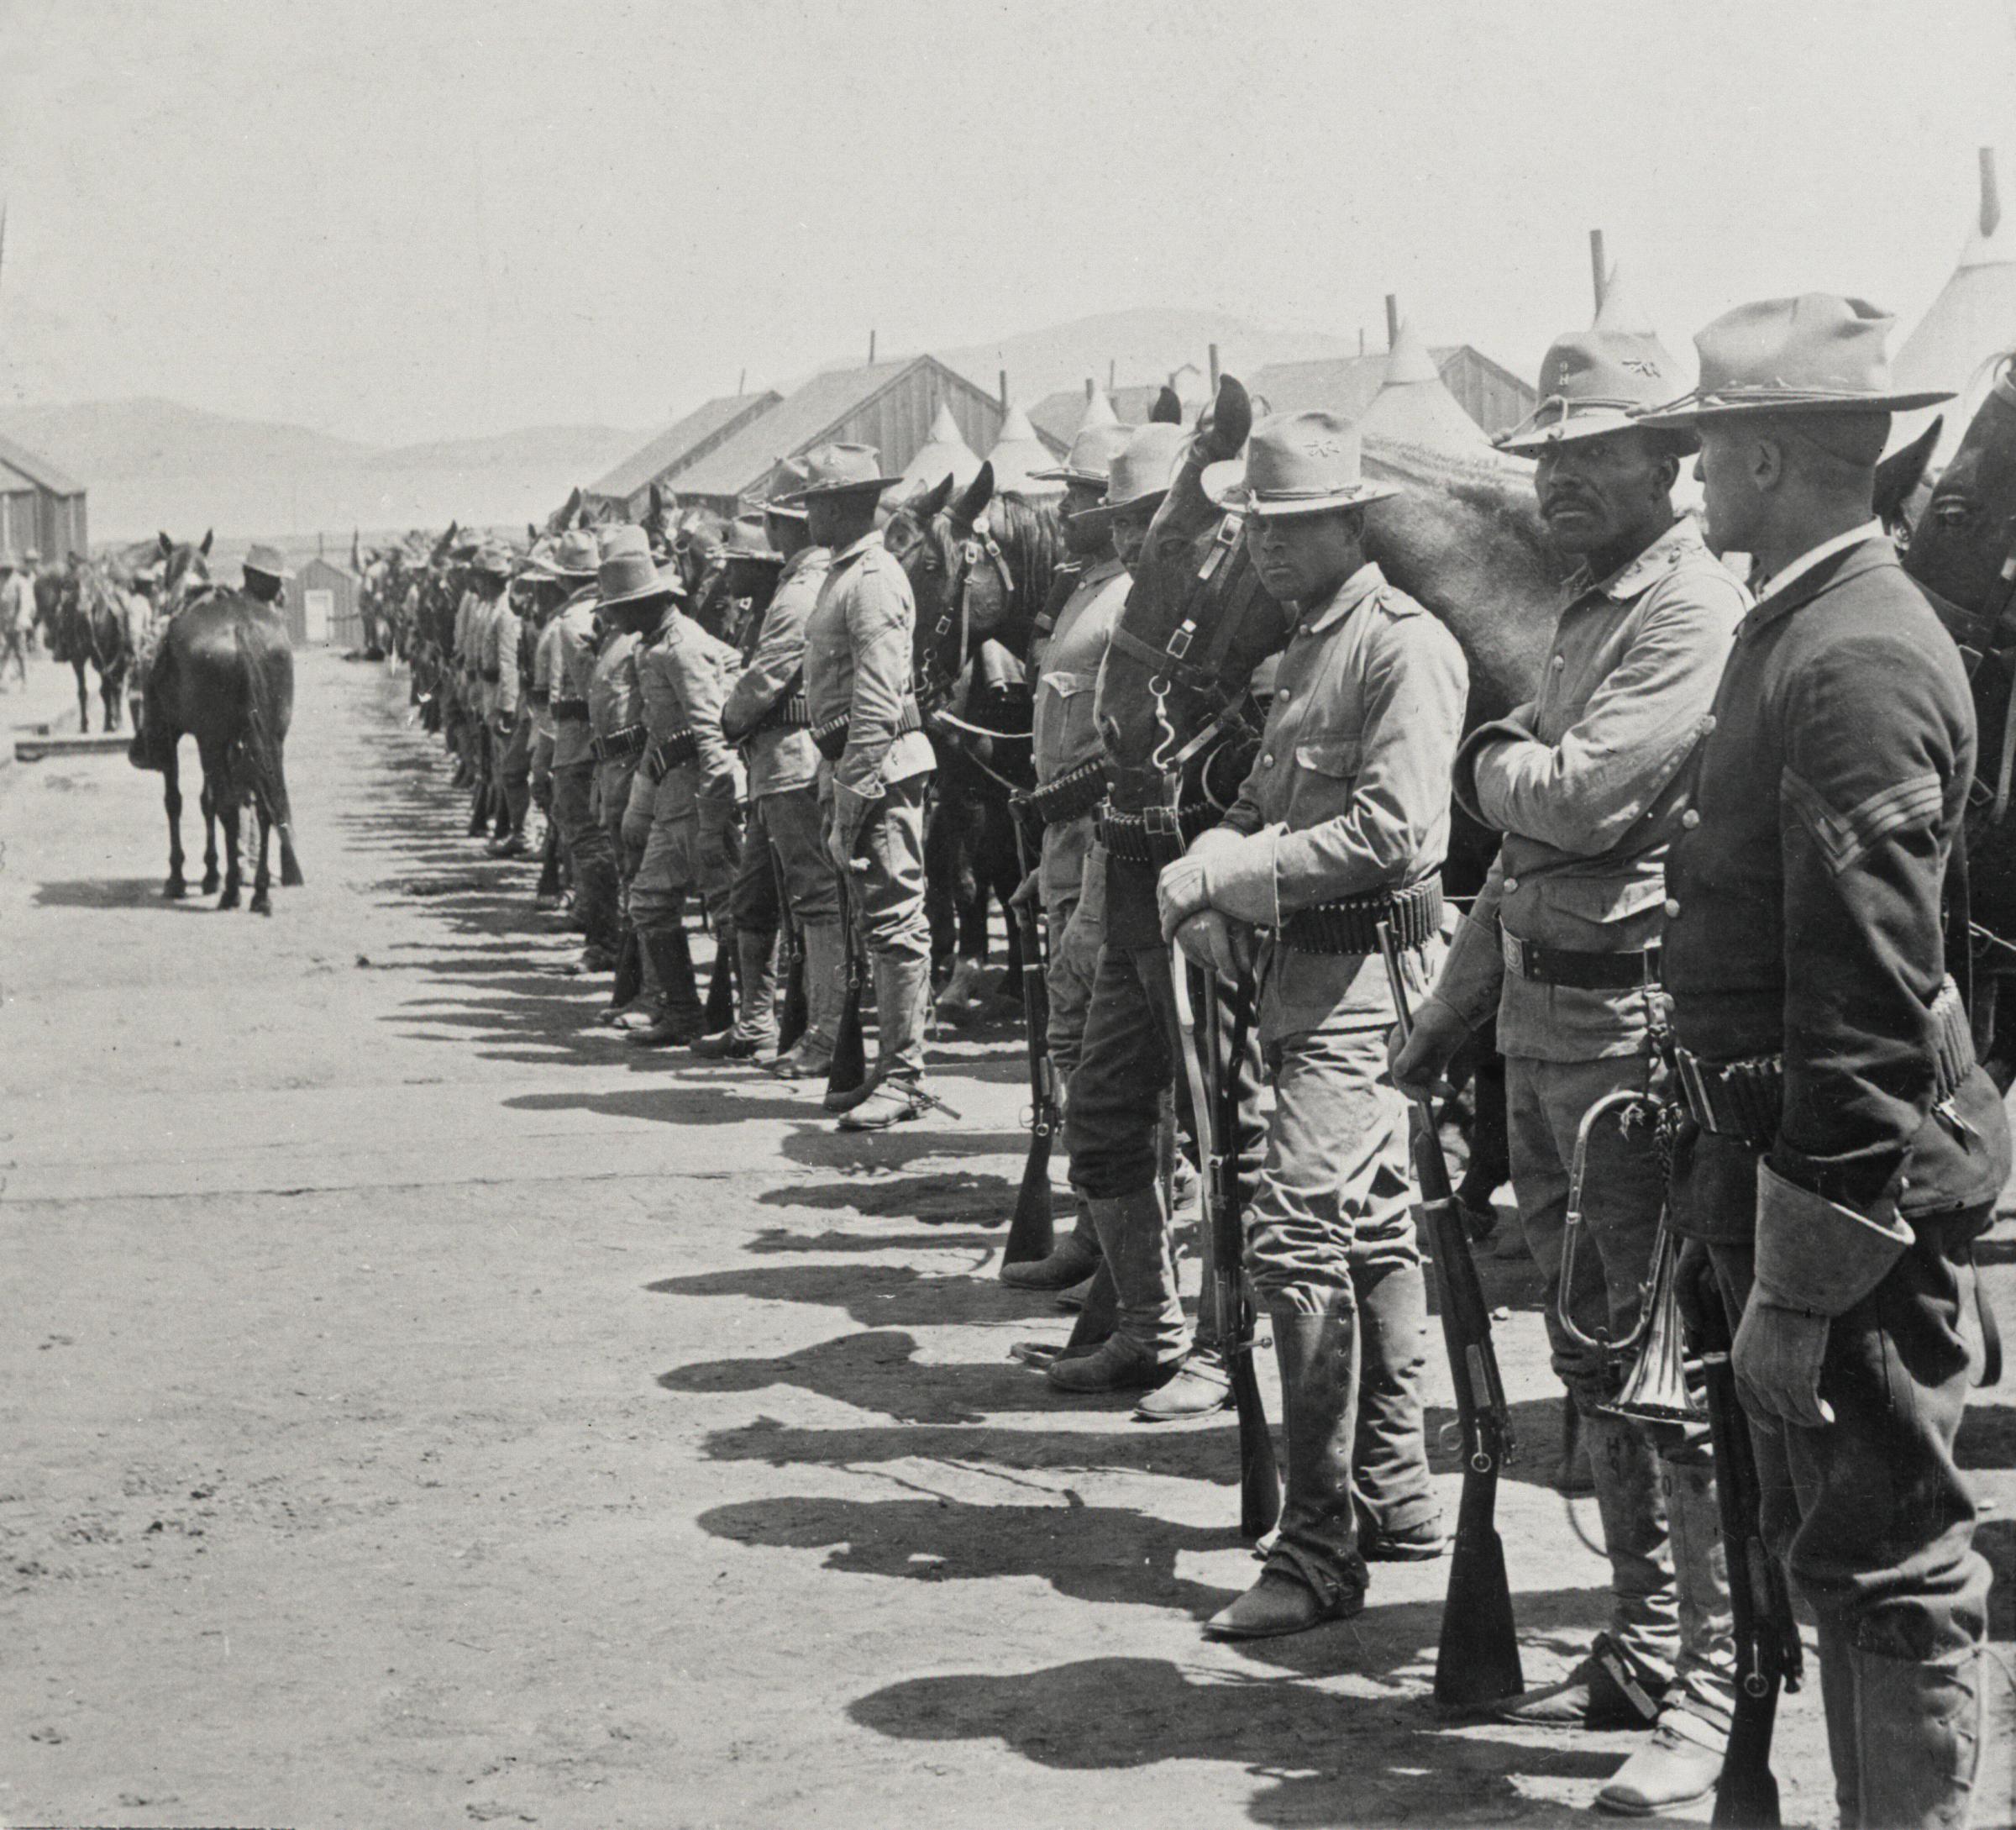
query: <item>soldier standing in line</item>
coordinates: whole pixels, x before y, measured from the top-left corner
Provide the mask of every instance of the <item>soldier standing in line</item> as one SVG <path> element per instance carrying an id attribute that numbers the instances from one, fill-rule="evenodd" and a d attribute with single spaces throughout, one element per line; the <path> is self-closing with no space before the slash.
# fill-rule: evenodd
<path id="1" fill-rule="evenodd" d="M 1061 467 L 1034 473 L 1038 481 L 1062 481 L 1066 491 L 1062 509 L 1070 592 L 1059 608 L 1039 617 L 1029 665 L 1036 684 L 1032 715 L 1033 763 L 1037 786 L 1027 799 L 1027 818 L 1041 825 L 1041 854 L 1017 896 L 1037 900 L 1047 932 L 1048 1054 L 1061 1105 L 1079 1061 L 1103 933 L 1105 858 L 1095 837 L 1097 808 L 1105 797 L 1105 776 L 1094 707 L 1100 663 L 1125 604 L 1130 580 L 1114 549 L 1111 523 L 1100 513 L 1113 462 L 1131 438 L 1131 429 L 1109 423 L 1080 432 Z M 1043 1259 L 1000 1267 L 1000 1280 L 1014 1287 L 1058 1291 L 1082 1282 L 1097 1270 L 1100 1259 L 1097 1235 L 1082 1197 L 1074 1228 Z"/>
<path id="2" fill-rule="evenodd" d="M 613 846 L 596 806 L 596 762 L 591 699 L 600 639 L 597 618 L 599 550 L 591 535 L 565 535 L 555 552 L 554 565 L 569 582 L 584 575 L 590 580 L 567 601 L 556 616 L 552 699 L 555 736 L 553 765 L 554 812 L 573 865 L 585 941 L 583 954 L 569 970 L 580 974 L 608 971 L 616 965 L 620 940 L 619 881 Z M 585 575 L 579 570 L 592 558 L 597 569 Z"/>
<path id="3" fill-rule="evenodd" d="M 840 1112 L 842 1128 L 871 1131 L 916 1118 L 922 1112 L 923 1032 L 929 992 L 929 931 L 924 907 L 922 814 L 933 753 L 923 734 L 912 683 L 915 605 L 906 576 L 885 548 L 876 519 L 880 493 L 898 479 L 883 475 L 873 447 L 833 444 L 808 455 L 806 483 L 789 499 L 806 508 L 809 539 L 832 553 L 830 565 L 806 622 L 805 667 L 808 708 L 822 756 L 821 797 L 828 858 L 843 879 L 859 938 L 872 961 L 877 1012 L 877 1054 L 873 1070 L 858 1091 L 827 1095 L 827 1109 Z"/>
<path id="4" fill-rule="evenodd" d="M 487 848 L 490 855 L 501 858 L 524 856 L 529 849 L 525 830 L 532 803 L 531 769 L 537 719 L 530 693 L 533 655 L 545 620 L 540 616 L 538 582 L 543 571 L 538 561 L 551 543 L 541 540 L 517 567 L 509 591 L 512 628 L 507 639 L 501 631 L 498 641 L 501 669 L 514 684 L 508 730 L 502 733 L 499 762 L 500 793 L 507 829 Z M 505 708 L 500 694 L 500 713 Z"/>
<path id="5" fill-rule="evenodd" d="M 498 786 L 495 767 L 497 744 L 493 721 L 501 678 L 493 641 L 500 619 L 508 616 L 507 595 L 512 562 L 501 544 L 486 541 L 470 562 L 466 618 L 462 621 L 459 641 L 462 651 L 465 715 L 473 777 L 472 809 L 468 836 L 483 837 L 491 829 Z"/>
<path id="6" fill-rule="evenodd" d="M 486 770 L 490 786 L 488 806 L 494 829 L 489 855 L 519 856 L 525 848 L 522 830 L 525 806 L 523 776 L 519 777 L 520 800 L 514 809 L 507 765 L 523 697 L 517 657 L 523 623 L 513 601 L 513 562 L 509 549 L 494 543 L 485 550 L 484 562 L 501 584 L 478 628 L 478 653 L 485 741 Z"/>
<path id="7" fill-rule="evenodd" d="M 554 768 L 559 732 L 552 706 L 560 675 L 561 609 L 575 592 L 594 578 L 596 554 L 593 538 L 583 533 L 570 533 L 536 550 L 531 571 L 534 634 L 528 670 L 527 697 L 533 723 L 528 786 L 530 800 L 541 809 L 554 832 L 562 860 L 572 869 L 566 838 L 554 808 Z M 557 906 L 559 899 L 559 872 L 550 868 L 542 876 L 538 893 L 541 907 Z"/>
<path id="8" fill-rule="evenodd" d="M 1978 1507 L 1953 1452 L 1977 1359 L 1975 1243 L 2010 1167 L 2008 1122 L 1995 1088 L 1980 1066 L 1950 963 L 1967 959 L 1964 897 L 1951 934 L 1942 933 L 1948 873 L 1977 764 L 1973 707 L 1958 650 L 1899 562 L 1872 508 L 1874 473 L 1893 414 L 1947 397 L 1895 390 L 1883 349 L 1890 318 L 1861 300 L 1810 294 L 1738 308 L 1698 334 L 1699 387 L 1641 423 L 1698 432 L 1709 544 L 1751 555 L 1758 580 L 1698 755 L 1694 824 L 1676 839 L 1667 867 L 1664 958 L 1681 1085 L 1691 1117 L 1674 1152 L 1671 1216 L 1689 1243 L 1684 1272 L 1704 1256 L 1735 1331 L 1732 1365 L 1757 1452 L 1766 1533 L 1819 1622 L 1820 1687 L 1842 1822 L 1866 1827 L 1966 1825 L 1980 1746 L 1990 1567 L 1972 1545 Z"/>
<path id="9" fill-rule="evenodd" d="M 618 1021 L 635 1007 L 648 988 L 646 975 L 654 970 L 639 948 L 629 905 L 630 890 L 649 836 L 649 806 L 633 807 L 632 788 L 648 743 L 638 664 L 641 628 L 647 618 L 655 618 L 665 590 L 642 528 L 621 523 L 604 530 L 600 541 L 596 612 L 603 628 L 588 686 L 599 817 L 617 866 L 618 928 L 615 981 L 602 1020 Z"/>
<path id="10" fill-rule="evenodd" d="M 1163 928 L 1195 964 L 1228 977 L 1244 970 L 1259 933 L 1257 1033 L 1276 1097 L 1246 1251 L 1252 1279 L 1270 1317 L 1282 1381 L 1287 1471 L 1279 1530 L 1257 1583 L 1207 1624 L 1221 1638 L 1276 1637 L 1357 1614 L 1365 1604 L 1368 1559 L 1439 1556 L 1444 1542 L 1422 1435 L 1427 1302 L 1412 1210 L 1404 1102 L 1385 1076 L 1386 1037 L 1394 1016 L 1378 933 L 1387 923 L 1413 971 L 1439 946 L 1440 879 L 1449 832 L 1448 781 L 1467 693 L 1467 666 L 1453 635 L 1364 556 L 1363 507 L 1394 492 L 1362 480 L 1356 429 L 1328 413 L 1302 413 L 1266 418 L 1254 428 L 1245 458 L 1205 471 L 1206 494 L 1247 514 L 1246 538 L 1268 594 L 1299 613 L 1279 666 L 1260 753 L 1226 818 L 1163 872 L 1158 891 Z"/>
<path id="11" fill-rule="evenodd" d="M 765 538 L 783 559 L 783 569 L 753 638 L 745 668 L 727 697 L 722 720 L 729 739 L 741 744 L 747 762 L 751 805 L 750 833 L 775 855 L 785 901 L 780 918 L 795 925 L 803 954 L 806 1016 L 805 1033 L 769 1068 L 783 1079 L 827 1079 L 841 1012 L 846 970 L 839 908 L 840 886 L 826 849 L 819 754 L 811 739 L 806 686 L 806 627 L 830 566 L 830 553 L 811 541 L 806 510 L 789 498 L 809 477 L 802 465 L 785 465 L 764 508 Z M 754 865 L 745 857 L 744 878 Z"/>
<path id="12" fill-rule="evenodd" d="M 1629 1361 L 1575 1339 L 1559 1321 L 1565 1215 L 1576 1142 L 1585 1116 L 1600 1100 L 1649 1091 L 1667 847 L 1690 821 L 1686 770 L 1748 597 L 1671 501 L 1681 460 L 1695 448 L 1691 434 L 1646 429 L 1630 413 L 1672 397 L 1677 365 L 1612 289 L 1593 329 L 1560 338 L 1542 361 L 1539 408 L 1500 448 L 1535 460 L 1537 505 L 1557 550 L 1578 558 L 1536 700 L 1473 732 L 1458 753 L 1457 800 L 1504 842 L 1486 882 L 1393 1069 L 1402 1088 L 1427 1090 L 1474 1032 L 1494 1018 L 1507 1067 L 1512 1177 L 1525 1241 L 1550 1284 L 1544 1315 L 1554 1359 L 1585 1433 L 1611 1575 L 1612 1622 L 1564 1681 L 1519 1697 L 1497 1713 L 1518 1722 L 1656 1731 L 1597 1796 L 1599 1807 L 1642 1816 L 1705 1797 L 1719 1777 L 1733 1700 L 1735 1650 L 1706 1424 L 1649 1423 L 1613 1412 Z M 1584 1340 L 1620 1339 L 1634 1328 L 1653 1268 L 1666 1190 L 1652 1125 L 1596 1131 L 1583 1211 L 1588 1244 L 1566 1304 Z"/>

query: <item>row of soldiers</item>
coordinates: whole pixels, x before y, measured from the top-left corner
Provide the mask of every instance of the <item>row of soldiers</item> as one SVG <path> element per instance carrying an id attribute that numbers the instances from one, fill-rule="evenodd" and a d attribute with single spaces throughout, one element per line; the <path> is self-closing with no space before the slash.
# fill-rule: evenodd
<path id="1" fill-rule="evenodd" d="M 1883 316 L 1858 301 L 1814 295 L 1741 308 L 1704 329 L 1691 394 L 1655 338 L 1599 327 L 1559 339 L 1542 365 L 1541 407 L 1503 445 L 1529 458 L 1548 537 L 1574 565 L 1536 697 L 1467 733 L 1467 665 L 1454 639 L 1368 555 L 1366 510 L 1394 490 L 1363 474 L 1355 430 L 1320 412 L 1272 416 L 1204 487 L 1239 524 L 1264 590 L 1293 617 L 1257 754 L 1231 809 L 1193 838 L 1150 844 L 1105 802 L 1098 684 L 1150 531 L 1188 449 L 1177 427 L 1088 429 L 1058 472 L 1074 576 L 1033 655 L 1035 790 L 1051 1030 L 1080 1222 L 1046 1259 L 1003 1271 L 1021 1286 L 1080 1292 L 1080 1325 L 1047 1373 L 1060 1395 L 1127 1393 L 1144 1422 L 1210 1412 L 1226 1403 L 1226 1351 L 1207 1301 L 1194 1331 L 1180 1301 L 1160 1140 L 1181 1042 L 1171 949 L 1224 982 L 1257 981 L 1254 1049 L 1236 1127 L 1250 1283 L 1268 1314 L 1284 1392 L 1286 1497 L 1257 1581 L 1207 1623 L 1220 1638 L 1288 1635 L 1359 1612 L 1377 1561 L 1441 1556 L 1447 1539 L 1423 1440 L 1427 1309 L 1402 1095 L 1429 1092 L 1488 1024 L 1507 1062 L 1513 1189 L 1525 1245 L 1547 1280 L 1553 1360 L 1586 1430 L 1612 1585 L 1608 1625 L 1563 1678 L 1494 1704 L 1504 1720 L 1646 1737 L 1598 1796 L 1614 1812 L 1653 1815 L 1704 1797 L 1721 1774 L 1739 1674 L 1708 1432 L 1618 1414 L 1624 1338 L 1645 1302 L 1663 1223 L 1682 1237 L 1685 1300 L 1725 1309 L 1763 1489 L 1764 1533 L 1819 1622 L 1820 1690 L 1845 1824 L 1964 1823 L 1976 1770 L 1988 1576 L 1953 1443 L 1979 1349 L 1971 1253 L 2009 1169 L 2008 1128 L 1945 975 L 1940 897 L 1975 763 L 1972 710 L 1957 655 L 1872 514 L 1873 476 L 1894 412 L 1929 402 L 1889 383 Z M 855 929 L 874 965 L 879 1059 L 840 1123 L 878 1129 L 924 1110 L 921 821 L 932 760 L 910 682 L 915 604 L 877 524 L 889 476 L 864 447 L 820 450 L 732 540 L 732 560 L 774 586 L 733 645 L 690 617 L 692 581 L 630 526 L 547 542 L 522 567 L 533 632 L 518 697 L 507 554 L 478 553 L 454 646 L 506 800 L 507 846 L 537 781 L 573 866 L 592 970 L 615 967 L 632 935 L 657 1000 L 639 1038 L 755 1062 L 774 1040 L 780 930 L 803 937 L 805 1033 L 768 1070 L 791 1080 L 826 1075 Z M 1672 1135 L 1618 1160 L 1581 1202 L 1592 1248 L 1562 1287 L 1571 1181 L 1585 1120 L 1619 1094 L 1681 1103 Z M 1436 922 L 1453 798 L 1503 839 L 1483 892 L 1449 931 Z M 706 1036 L 681 918 L 701 901 L 740 965 L 733 1024 Z M 1420 1008 L 1404 1035 L 1373 936 L 1399 934 Z M 1676 511 L 1681 465 L 1697 455 L 1704 516 Z M 1717 554 L 1750 555 L 1748 589 Z"/>

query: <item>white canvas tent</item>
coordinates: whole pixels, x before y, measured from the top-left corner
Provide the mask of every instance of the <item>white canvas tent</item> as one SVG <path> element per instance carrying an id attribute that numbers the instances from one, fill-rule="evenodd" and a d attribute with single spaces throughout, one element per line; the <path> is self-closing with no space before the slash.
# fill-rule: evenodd
<path id="1" fill-rule="evenodd" d="M 1063 485 L 1055 481 L 1037 481 L 1032 472 L 1056 467 L 1057 460 L 1037 434 L 1026 412 L 1019 406 L 1012 406 L 1005 418 L 999 439 L 986 458 L 993 468 L 997 493 L 1014 492 L 1029 498 L 1062 494 Z"/>
<path id="2" fill-rule="evenodd" d="M 1368 441 L 1385 440 L 1457 456 L 1499 461 L 1488 438 L 1443 382 L 1439 368 L 1409 322 L 1401 323 L 1393 340 L 1383 385 L 1357 423 L 1361 436 Z"/>

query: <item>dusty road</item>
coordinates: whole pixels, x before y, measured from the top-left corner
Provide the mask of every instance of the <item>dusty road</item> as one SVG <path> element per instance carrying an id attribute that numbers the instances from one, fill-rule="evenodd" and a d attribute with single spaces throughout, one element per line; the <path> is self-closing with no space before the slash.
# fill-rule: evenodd
<path id="1" fill-rule="evenodd" d="M 307 887 L 276 892 L 273 920 L 160 900 L 165 859 L 156 782 L 108 756 L 0 768 L 0 977 L 4 987 L 0 1401 L 0 1822 L 129 1825 L 451 1826 L 1361 1824 L 1575 1821 L 1629 1742 L 1439 1725 L 1424 1700 L 1445 1567 L 1382 1567 L 1365 1616 L 1294 1641 L 1236 1650 L 1202 1643 L 1196 1625 L 1253 1573 L 1236 1534 L 1230 1425 L 1144 1429 L 1102 1406 L 1058 1407 L 1010 1349 L 1063 1333 L 1047 1305 L 1003 1291 L 989 1275 L 1021 1156 L 1019 1044 L 1008 1034 L 941 1049 L 943 1091 L 964 1112 L 874 1140 L 832 1135 L 812 1099 L 744 1071 L 643 1060 L 585 1023 L 596 996 L 553 973 L 569 946 L 533 915 L 528 870 L 487 864 L 457 830 L 436 745 L 406 726 L 403 680 L 318 655 L 305 658 L 290 762 Z M 1528 1450 L 1500 1502 L 1531 1675 L 1583 1643 L 1602 1615 L 1590 1515 L 1546 1489 L 1555 1409 L 1529 1280 L 1488 1263 Z M 1969 1424 L 1967 1455 L 1997 1500 L 1998 1632 L 2008 1651 L 2016 1570 L 2016 1413 L 2006 1386 Z M 1791 1822 L 1831 1822 L 1815 1696 L 1788 1705 L 1778 1761 Z M 2004 1314 L 2016 1322 L 2008 1229 L 1990 1243 Z M 2005 1770 L 1978 1822 L 2010 1816 Z"/>

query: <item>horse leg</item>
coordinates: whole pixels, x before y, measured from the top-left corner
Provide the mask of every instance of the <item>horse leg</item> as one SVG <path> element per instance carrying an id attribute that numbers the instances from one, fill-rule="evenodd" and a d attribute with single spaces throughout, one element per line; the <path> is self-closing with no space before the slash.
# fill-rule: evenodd
<path id="1" fill-rule="evenodd" d="M 179 765 L 177 745 L 171 744 L 164 746 L 163 775 L 164 783 L 164 804 L 168 823 L 170 843 L 170 872 L 163 892 L 167 899 L 179 899 L 186 893 L 184 876 L 184 853 L 179 828 L 183 801 L 179 785 Z"/>
<path id="2" fill-rule="evenodd" d="M 207 895 L 217 893 L 220 882 L 217 837 L 216 805 L 211 786 L 206 778 L 199 799 L 199 803 L 205 823 L 205 874 L 201 885 L 201 893 Z"/>
<path id="3" fill-rule="evenodd" d="M 72 662 L 76 684 L 81 734 L 89 734 L 88 709 L 89 701 L 86 675 L 86 661 L 81 658 Z"/>
<path id="4" fill-rule="evenodd" d="M 219 744 L 204 753 L 205 776 L 215 815 L 223 827 L 225 845 L 225 871 L 222 893 L 216 907 L 221 911 L 237 908 L 241 903 L 241 877 L 239 805 L 228 746 Z"/>
<path id="5" fill-rule="evenodd" d="M 263 797 L 255 798 L 255 812 L 257 829 L 257 849 L 253 889 L 249 906 L 249 912 L 268 916 L 271 913 L 270 893 L 269 849 L 272 822 Z"/>
<path id="6" fill-rule="evenodd" d="M 118 697 L 118 681 L 116 674 L 102 673 L 99 679 L 99 687 L 102 707 L 102 728 L 108 733 L 116 731 L 119 724 Z"/>

